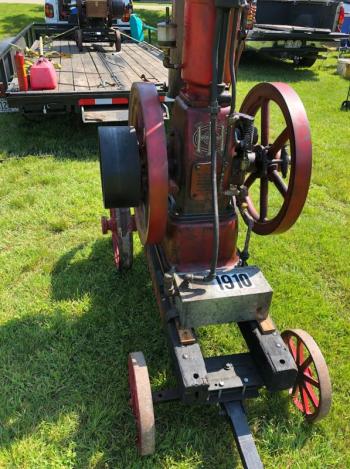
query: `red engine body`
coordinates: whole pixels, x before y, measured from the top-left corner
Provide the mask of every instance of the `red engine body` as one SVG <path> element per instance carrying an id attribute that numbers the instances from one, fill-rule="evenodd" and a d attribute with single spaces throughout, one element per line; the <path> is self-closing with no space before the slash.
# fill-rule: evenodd
<path id="1" fill-rule="evenodd" d="M 210 115 L 207 107 L 193 107 L 181 96 L 176 99 L 173 111 L 171 134 L 171 143 L 168 155 L 170 172 L 172 177 L 171 187 L 176 187 L 171 196 L 173 203 L 169 213 L 166 236 L 162 243 L 164 254 L 169 265 L 175 266 L 178 271 L 196 271 L 208 268 L 212 257 L 213 236 L 212 219 L 210 141 Z M 226 196 L 219 196 L 220 227 L 220 244 L 218 266 L 233 266 L 238 260 L 236 252 L 237 228 L 237 221 L 234 209 L 230 204 L 230 199 Z M 227 119 L 229 108 L 224 107 L 219 110 L 217 125 L 217 149 L 219 160 L 223 153 Z M 228 175 L 230 168 L 230 163 L 224 170 L 224 175 Z M 221 174 L 221 164 L 218 164 L 218 181 Z M 233 145 L 229 150 L 232 159 L 234 155 Z M 222 180 L 225 186 L 226 177 Z"/>
<path id="2" fill-rule="evenodd" d="M 212 76 L 212 60 L 211 51 L 214 40 L 216 16 L 215 4 L 213 0 L 187 0 L 185 4 L 184 25 L 184 36 L 182 58 L 182 78 L 185 84 L 181 94 L 177 97 L 173 108 L 170 146 L 168 150 L 168 157 L 171 181 L 170 185 L 172 202 L 168 219 L 166 235 L 161 245 L 166 262 L 178 271 L 185 272 L 193 272 L 208 269 L 212 258 L 213 240 L 213 219 L 211 189 L 210 114 L 209 105 Z M 233 267 L 238 261 L 236 246 L 238 228 L 236 215 L 228 196 L 219 196 L 220 228 L 218 266 Z M 220 163 L 223 152 L 229 107 L 225 106 L 219 109 L 216 128 L 217 142 L 218 166 L 217 176 L 219 181 L 222 169 Z M 234 156 L 234 147 L 229 148 L 230 162 Z M 228 176 L 230 164 L 224 170 L 224 174 Z M 227 62 L 229 58 L 224 50 Z M 223 67 L 222 74 L 226 73 Z"/>

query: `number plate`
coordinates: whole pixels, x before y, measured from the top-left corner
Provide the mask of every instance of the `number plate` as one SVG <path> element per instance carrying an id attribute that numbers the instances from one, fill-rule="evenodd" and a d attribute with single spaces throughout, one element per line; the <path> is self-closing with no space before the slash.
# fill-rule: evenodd
<path id="1" fill-rule="evenodd" d="M 5 98 L 0 98 L 0 113 L 5 113 L 18 112 L 18 109 L 16 108 L 10 108 L 8 105 L 7 99 Z"/>
<path id="2" fill-rule="evenodd" d="M 175 275 L 175 283 L 177 288 L 176 305 L 179 310 L 181 323 L 186 327 L 197 327 L 202 325 L 263 319 L 267 316 L 272 297 L 272 289 L 260 270 L 255 265 L 228 270 L 218 269 L 216 277 L 210 282 L 200 280 L 184 281 L 181 274 Z"/>
<path id="3" fill-rule="evenodd" d="M 221 291 L 230 290 L 236 289 L 241 290 L 254 288 L 253 277 L 249 273 L 249 271 L 245 272 L 221 274 L 217 275 L 215 279 L 217 284 Z"/>

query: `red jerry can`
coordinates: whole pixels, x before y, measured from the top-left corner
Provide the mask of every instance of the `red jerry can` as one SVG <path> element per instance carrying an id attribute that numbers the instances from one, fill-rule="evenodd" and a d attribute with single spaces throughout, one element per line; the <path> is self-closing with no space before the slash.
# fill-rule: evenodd
<path id="1" fill-rule="evenodd" d="M 40 57 L 35 64 L 33 64 L 30 70 L 30 81 L 32 90 L 49 90 L 57 88 L 57 76 L 56 71 L 53 64 L 49 60 L 44 57 Z"/>

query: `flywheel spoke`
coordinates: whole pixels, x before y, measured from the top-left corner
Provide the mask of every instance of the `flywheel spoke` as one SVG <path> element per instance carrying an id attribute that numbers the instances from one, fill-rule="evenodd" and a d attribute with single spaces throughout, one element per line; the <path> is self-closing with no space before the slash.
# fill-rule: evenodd
<path id="1" fill-rule="evenodd" d="M 260 182 L 260 221 L 264 221 L 267 219 L 268 207 L 268 184 L 269 182 L 267 177 L 261 177 Z"/>
<path id="2" fill-rule="evenodd" d="M 255 182 L 258 177 L 258 174 L 255 172 L 254 172 L 250 174 L 244 183 L 244 185 L 248 188 L 250 188 L 254 182 Z"/>
<path id="3" fill-rule="evenodd" d="M 270 179 L 274 184 L 277 189 L 284 199 L 286 196 L 288 188 L 278 173 L 277 170 L 273 170 L 271 174 L 270 175 Z"/>
<path id="4" fill-rule="evenodd" d="M 269 99 L 264 99 L 262 103 L 261 110 L 261 142 L 263 146 L 267 146 L 269 142 L 270 117 Z"/>
<path id="5" fill-rule="evenodd" d="M 289 139 L 289 130 L 287 126 L 280 134 L 275 141 L 271 146 L 269 149 L 269 155 L 272 159 L 276 157 L 277 154 L 287 142 Z"/>

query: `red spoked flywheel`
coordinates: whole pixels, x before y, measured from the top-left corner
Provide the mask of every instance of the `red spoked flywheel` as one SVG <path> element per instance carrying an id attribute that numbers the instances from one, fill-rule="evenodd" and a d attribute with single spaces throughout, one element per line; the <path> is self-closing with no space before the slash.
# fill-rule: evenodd
<path id="1" fill-rule="evenodd" d="M 139 206 L 135 208 L 135 216 L 136 224 L 142 244 L 157 244 L 164 238 L 166 228 L 168 205 L 168 170 L 166 136 L 163 115 L 156 87 L 151 83 L 134 83 L 131 89 L 129 111 L 129 125 L 135 128 L 138 140 L 141 163 L 142 183 L 142 200 Z"/>
<path id="2" fill-rule="evenodd" d="M 306 199 L 310 182 L 312 162 L 312 148 L 309 124 L 303 104 L 296 92 L 289 85 L 282 83 L 260 83 L 251 90 L 243 101 L 240 112 L 260 119 L 259 141 L 255 143 L 256 163 L 254 169 L 247 177 L 244 183 L 248 191 L 244 201 L 250 216 L 254 220 L 253 231 L 262 235 L 284 232 L 292 226 L 300 215 Z M 252 193 L 257 182 L 261 183 L 258 191 L 259 209 L 253 201 Z M 281 115 L 274 121 L 279 125 L 278 133 L 272 136 L 273 132 L 278 126 L 271 123 L 277 114 Z M 280 200 L 276 201 L 271 195 L 273 188 Z"/>

